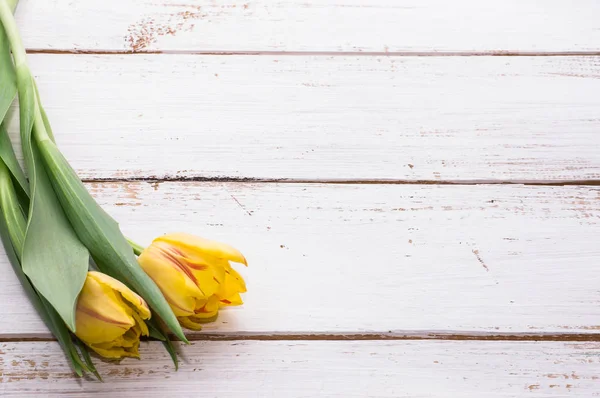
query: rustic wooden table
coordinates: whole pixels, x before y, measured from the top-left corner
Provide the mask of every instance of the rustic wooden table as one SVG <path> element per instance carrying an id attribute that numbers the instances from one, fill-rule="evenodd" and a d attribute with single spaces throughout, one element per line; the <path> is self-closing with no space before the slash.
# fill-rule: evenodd
<path id="1" fill-rule="evenodd" d="M 17 13 L 31 64 L 60 146 L 97 199 L 120 222 L 126 234 L 146 244 L 163 232 L 187 231 L 231 243 L 248 257 L 246 305 L 223 312 L 217 322 L 194 334 L 177 373 L 159 343 L 143 343 L 141 361 L 125 360 L 119 365 L 99 362 L 105 384 L 74 378 L 61 351 L 27 301 L 3 254 L 0 258 L 0 392 L 1 396 L 240 397 L 376 396 L 380 397 L 599 396 L 600 390 L 600 2 L 594 0 L 557 1 L 397 0 L 128 0 L 114 1 L 22 0 Z M 16 138 L 17 116 L 13 109 L 11 135 Z"/>

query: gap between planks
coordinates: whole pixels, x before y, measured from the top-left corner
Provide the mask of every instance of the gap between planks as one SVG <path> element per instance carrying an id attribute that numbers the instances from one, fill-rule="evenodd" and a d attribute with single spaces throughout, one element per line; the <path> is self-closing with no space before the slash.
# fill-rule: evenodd
<path id="1" fill-rule="evenodd" d="M 148 55 L 175 55 L 224 56 L 228 55 L 235 56 L 322 56 L 326 57 L 361 56 L 367 57 L 372 56 L 405 57 L 478 57 L 500 56 L 523 57 L 576 56 L 600 56 L 600 51 L 567 51 L 545 52 L 523 51 L 421 51 L 404 51 L 398 52 L 370 51 L 259 51 L 193 50 L 144 50 L 140 51 L 124 50 L 114 50 L 102 49 L 98 50 L 86 49 L 54 49 L 32 48 L 25 51 L 29 54 L 80 55 L 133 55 L 137 54 Z"/>
<path id="2" fill-rule="evenodd" d="M 600 333 L 542 333 L 538 334 L 524 333 L 500 333 L 478 332 L 437 331 L 421 332 L 401 331 L 403 332 L 373 333 L 335 333 L 297 334 L 275 333 L 271 334 L 265 333 L 232 333 L 220 334 L 216 333 L 194 334 L 187 336 L 189 341 L 408 341 L 429 340 L 452 341 L 542 341 L 567 342 L 571 341 L 578 342 L 600 342 Z M 0 343 L 7 342 L 46 342 L 57 341 L 53 338 L 29 337 L 20 338 L 0 338 Z M 173 342 L 178 340 L 172 337 Z"/>
<path id="3" fill-rule="evenodd" d="M 260 183 L 313 184 L 345 184 L 386 185 L 456 185 L 460 186 L 485 185 L 514 185 L 537 186 L 600 186 L 600 180 L 482 180 L 415 180 L 393 179 L 295 179 L 284 178 L 280 179 L 274 178 L 270 179 L 246 177 L 212 177 L 190 176 L 165 176 L 161 177 L 155 176 L 150 176 L 146 177 L 114 178 L 85 178 L 81 180 L 85 183 L 93 183 L 112 182 L 116 183 L 137 182 L 159 183 L 170 182 L 209 182 L 232 183 Z"/>

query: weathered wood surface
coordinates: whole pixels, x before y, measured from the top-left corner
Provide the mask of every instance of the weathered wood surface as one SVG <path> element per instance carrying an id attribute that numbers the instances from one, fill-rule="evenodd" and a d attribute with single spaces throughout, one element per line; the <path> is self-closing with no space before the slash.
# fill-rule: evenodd
<path id="1" fill-rule="evenodd" d="M 142 361 L 128 359 L 117 365 L 100 362 L 98 367 L 107 382 L 80 381 L 74 378 L 56 342 L 41 342 L 0 343 L 0 393 L 4 397 L 55 397 L 72 396 L 166 397 L 308 397 L 323 396 L 358 397 L 567 397 L 600 397 L 600 343 L 445 341 L 308 341 L 196 341 L 190 346 L 180 346 L 184 359 L 179 371 L 175 372 L 167 355 L 159 343 L 142 344 Z"/>
<path id="2" fill-rule="evenodd" d="M 61 148 L 83 178 L 183 178 L 206 177 L 327 180 L 534 181 L 600 180 L 600 57 L 383 57 L 138 55 L 134 56 L 38 55 L 29 57 Z M 10 130 L 14 137 L 18 136 L 18 112 L 12 112 Z"/>
<path id="3" fill-rule="evenodd" d="M 251 262 L 245 273 L 250 288 L 243 307 L 224 311 L 218 321 L 191 338 L 233 341 L 198 341 L 183 349 L 183 367 L 176 373 L 159 343 L 144 343 L 142 361 L 126 360 L 120 366 L 100 362 L 105 384 L 75 380 L 55 341 L 21 341 L 51 337 L 26 300 L 4 256 L 0 256 L 0 395 L 10 397 L 82 395 L 216 397 L 290 396 L 471 397 L 502 396 L 560 397 L 600 395 L 600 272 L 600 186 L 600 55 L 599 2 L 593 0 L 559 1 L 511 0 L 500 2 L 425 0 L 268 0 L 219 2 L 211 0 L 113 1 L 21 0 L 17 16 L 31 63 L 60 146 L 98 200 L 120 222 L 126 234 L 145 244 L 161 232 L 185 231 L 228 242 L 240 248 Z M 478 185 L 474 182 L 576 183 L 568 186 Z M 17 143 L 16 109 L 9 130 Z M 370 184 L 334 184 L 343 180 Z"/>
<path id="4" fill-rule="evenodd" d="M 370 334 L 389 336 L 440 331 L 467 333 L 597 333 L 600 329 L 600 275 L 598 268 L 600 225 L 600 187 L 547 187 L 484 185 L 477 186 L 212 183 L 186 183 L 107 182 L 87 184 L 98 200 L 121 224 L 126 235 L 145 244 L 164 232 L 185 231 L 228 242 L 242 250 L 251 265 L 245 272 L 249 287 L 244 307 L 224 311 L 217 322 L 205 328 L 209 333 L 278 335 L 335 334 L 349 335 Z M 0 282 L 4 316 L 0 321 L 0 337 L 50 337 L 27 302 L 3 255 Z"/>
<path id="5" fill-rule="evenodd" d="M 268 51 L 349 52 L 465 52 L 501 53 L 506 52 L 565 52 L 600 51 L 600 33 L 597 22 L 600 6 L 596 0 L 559 1 L 509 0 L 491 3 L 474 0 L 404 0 L 235 0 L 231 1 L 197 0 L 163 0 L 159 2 L 140 0 L 77 2 L 66 0 L 21 0 L 18 12 L 18 21 L 23 32 L 25 44 L 29 49 L 107 51 L 199 51 L 212 52 L 225 51 L 260 52 Z"/>

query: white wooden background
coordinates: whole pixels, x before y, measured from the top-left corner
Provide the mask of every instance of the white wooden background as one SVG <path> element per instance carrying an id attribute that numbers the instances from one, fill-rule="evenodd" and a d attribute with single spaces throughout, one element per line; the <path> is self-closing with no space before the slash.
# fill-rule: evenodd
<path id="1" fill-rule="evenodd" d="M 373 397 L 587 397 L 600 396 L 600 3 L 594 0 L 557 1 L 395 0 L 264 0 L 258 1 L 152 0 L 21 0 L 17 15 L 35 76 L 61 148 L 100 203 L 121 222 L 124 232 L 145 244 L 164 232 L 186 231 L 232 243 L 248 256 L 250 267 L 244 271 L 249 287 L 244 306 L 225 311 L 215 323 L 192 335 L 193 346 L 181 347 L 184 363 L 176 373 L 160 344 L 143 343 L 141 361 L 125 360 L 119 365 L 97 361 L 107 383 L 75 380 L 58 346 L 31 308 L 3 255 L 0 260 L 0 396 L 127 396 L 304 397 L 308 396 Z M 11 110 L 10 134 L 18 142 L 16 109 Z"/>

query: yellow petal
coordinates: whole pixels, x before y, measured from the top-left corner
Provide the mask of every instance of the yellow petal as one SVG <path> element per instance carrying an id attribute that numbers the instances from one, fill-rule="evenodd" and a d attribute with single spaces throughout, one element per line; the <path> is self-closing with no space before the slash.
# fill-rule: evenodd
<path id="1" fill-rule="evenodd" d="M 182 269 L 180 265 L 175 264 L 170 260 L 164 257 L 160 248 L 153 244 L 148 248 L 139 256 L 138 261 L 145 272 L 154 280 L 169 303 L 176 316 L 185 316 L 192 315 L 200 302 L 206 301 L 203 293 Z"/>
<path id="2" fill-rule="evenodd" d="M 218 291 L 222 292 L 224 289 L 233 293 L 234 292 L 244 293 L 247 291 L 245 282 L 241 275 L 234 270 L 235 269 L 231 269 L 226 272 L 226 276 L 223 283 L 221 285 L 221 289 Z"/>
<path id="3" fill-rule="evenodd" d="M 140 334 L 144 336 L 149 336 L 149 331 L 147 326 L 145 322 L 141 319 L 140 315 L 133 311 L 132 315 L 134 318 L 136 322 L 136 328 L 139 328 Z"/>
<path id="4" fill-rule="evenodd" d="M 219 242 L 206 239 L 189 234 L 183 233 L 173 233 L 155 239 L 155 242 L 166 242 L 178 247 L 180 247 L 187 251 L 194 251 L 219 259 L 231 261 L 247 265 L 247 261 L 241 252 L 229 245 Z"/>
<path id="5" fill-rule="evenodd" d="M 151 313 L 147 304 L 142 298 L 131 290 L 125 285 L 119 281 L 105 274 L 99 272 L 91 271 L 87 273 L 89 278 L 95 279 L 98 283 L 102 283 L 119 292 L 123 298 L 125 298 L 135 308 L 142 319 L 150 319 Z"/>
<path id="6" fill-rule="evenodd" d="M 187 276 L 201 291 L 204 297 L 208 297 L 216 292 L 219 287 L 220 282 L 224 279 L 225 270 L 221 264 L 223 261 L 207 256 L 201 259 L 199 255 L 192 258 L 193 253 L 175 247 L 170 244 L 163 242 L 154 242 L 151 246 L 150 250 L 156 253 L 158 257 L 161 257 L 163 261 L 169 262 L 173 267 Z"/>
<path id="7" fill-rule="evenodd" d="M 231 295 L 226 297 L 225 297 L 220 300 L 220 303 L 224 306 L 238 306 L 243 304 L 242 298 L 241 297 L 239 293 L 235 293 Z"/>
<path id="8" fill-rule="evenodd" d="M 218 311 L 214 311 L 210 313 L 200 313 L 193 316 L 186 317 L 182 317 L 178 318 L 178 319 L 183 327 L 193 330 L 201 330 L 203 324 L 213 322 L 217 319 Z"/>
<path id="9" fill-rule="evenodd" d="M 90 343 L 100 343 L 114 340 L 125 333 L 128 329 L 135 325 L 135 319 L 131 316 L 132 310 L 126 305 L 118 294 L 106 284 L 99 283 L 96 279 L 88 277 L 85 282 L 77 303 L 76 316 L 76 324 L 77 336 L 85 342 Z"/>
<path id="10" fill-rule="evenodd" d="M 136 346 L 129 349 L 124 348 L 119 346 L 111 346 L 106 348 L 98 346 L 92 345 L 88 345 L 90 348 L 103 357 L 110 359 L 119 359 L 127 357 L 139 358 L 139 354 L 138 350 L 139 346 L 139 341 Z"/>
<path id="11" fill-rule="evenodd" d="M 185 328 L 193 330 L 201 330 L 202 328 L 201 324 L 193 321 L 190 318 L 192 317 L 178 317 L 178 319 L 181 325 Z"/>
<path id="12" fill-rule="evenodd" d="M 219 308 L 219 299 L 216 295 L 212 295 L 208 300 L 205 306 L 201 308 L 202 309 L 196 311 L 196 316 L 200 315 L 200 317 L 205 318 L 207 318 L 216 315 L 217 312 Z M 206 315 L 206 314 L 210 314 L 211 315 Z"/>
<path id="13" fill-rule="evenodd" d="M 237 282 L 239 290 L 240 293 L 244 293 L 247 292 L 247 289 L 245 281 L 241 275 L 235 270 L 233 268 L 229 270 L 229 273 L 232 278 L 236 282 Z"/>

